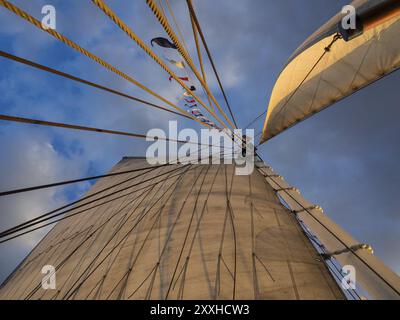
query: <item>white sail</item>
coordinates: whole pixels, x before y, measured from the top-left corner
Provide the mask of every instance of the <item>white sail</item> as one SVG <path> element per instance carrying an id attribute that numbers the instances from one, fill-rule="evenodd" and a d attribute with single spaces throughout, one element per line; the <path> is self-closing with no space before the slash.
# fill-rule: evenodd
<path id="1" fill-rule="evenodd" d="M 400 64 L 400 2 L 391 0 L 357 0 L 352 3 L 356 10 L 357 16 L 357 30 L 344 31 L 340 28 L 343 16 L 341 13 L 334 17 L 317 31 L 297 49 L 281 73 L 274 87 L 269 104 L 262 137 L 261 143 L 265 142 L 288 128 L 318 112 L 399 68 Z M 341 38 L 334 38 L 338 34 L 342 34 Z"/>
<path id="2" fill-rule="evenodd" d="M 266 178 L 266 180 L 279 194 L 281 198 L 297 216 L 299 220 L 303 223 L 325 248 L 329 252 L 343 251 L 344 252 L 333 256 L 342 266 L 350 265 L 354 267 L 356 271 L 356 286 L 360 285 L 368 294 L 372 299 L 399 299 L 400 287 L 400 277 L 376 257 L 372 254 L 370 250 L 363 249 L 357 250 L 349 250 L 349 248 L 359 247 L 360 242 L 356 240 L 326 215 L 320 207 L 315 205 L 304 199 L 298 191 L 290 186 L 284 179 L 274 172 L 272 168 L 264 165 L 261 161 L 256 165 Z"/>

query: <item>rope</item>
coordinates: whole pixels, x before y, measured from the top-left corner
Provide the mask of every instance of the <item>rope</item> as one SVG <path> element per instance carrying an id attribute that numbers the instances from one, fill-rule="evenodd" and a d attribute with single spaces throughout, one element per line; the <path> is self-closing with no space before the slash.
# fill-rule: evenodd
<path id="1" fill-rule="evenodd" d="M 339 33 L 334 35 L 332 40 L 330 44 L 326 47 L 325 46 L 324 51 L 306 75 L 305 77 L 291 94 L 278 112 L 276 116 L 279 115 L 288 104 L 293 97 L 298 91 L 310 75 L 321 61 L 324 57 L 326 54 L 330 52 L 331 48 L 336 41 L 342 38 L 340 34 Z"/>
<path id="2" fill-rule="evenodd" d="M 203 44 L 209 59 L 217 80 L 227 106 L 231 116 L 237 128 L 237 124 L 231 108 L 224 90 L 217 70 L 214 63 L 212 56 L 207 44 L 198 19 L 195 13 L 193 5 L 191 0 L 187 0 L 187 4 L 189 9 L 192 21 L 193 22 L 194 21 L 196 28 L 200 35 Z"/>
<path id="3" fill-rule="evenodd" d="M 232 299 L 235 300 L 236 298 L 236 292 L 237 272 L 237 237 L 235 225 L 234 221 L 234 217 L 233 210 L 231 206 L 230 199 L 232 189 L 233 179 L 234 176 L 232 176 L 231 185 L 230 191 L 228 193 L 228 186 L 227 169 L 225 166 L 225 183 L 227 207 L 227 212 L 229 212 L 229 216 L 231 224 L 232 230 L 233 239 L 234 255 L 234 261 L 233 282 L 233 290 L 232 295 L 233 293 Z M 222 254 L 221 257 L 222 259 Z"/>
<path id="4" fill-rule="evenodd" d="M 164 254 L 167 250 L 167 247 L 174 231 L 177 225 L 187 201 L 193 190 L 201 174 L 204 169 L 201 169 L 200 173 L 197 175 L 193 183 L 192 183 L 188 192 L 183 200 L 183 201 L 178 212 L 177 213 L 176 217 L 172 223 L 170 230 L 169 229 L 164 244 L 159 256 L 158 260 L 154 268 L 159 268 L 161 261 L 162 258 Z M 135 290 L 126 298 L 129 299 L 136 293 L 136 290 Z"/>
<path id="5" fill-rule="evenodd" d="M 211 147 L 213 145 L 207 145 L 199 143 L 188 141 L 180 140 L 165 138 L 154 136 L 149 136 L 142 134 L 120 131 L 105 129 L 75 125 L 63 123 L 53 122 L 34 119 L 4 115 L 0 114 L 0 120 L 21 123 L 33 124 L 37 125 L 55 127 L 84 131 L 101 133 L 106 134 L 119 135 L 132 137 L 145 139 L 149 138 L 150 139 L 159 139 L 159 140 L 175 142 L 180 143 L 187 143 L 202 146 L 207 146 Z"/>
<path id="6" fill-rule="evenodd" d="M 157 199 L 156 203 L 153 204 L 150 209 L 149 209 L 141 215 L 137 221 L 133 226 L 133 227 L 129 229 L 121 239 L 105 256 L 97 265 L 74 290 L 71 290 L 78 282 L 82 277 L 83 273 L 79 276 L 77 280 L 73 283 L 72 287 L 67 291 L 63 298 L 64 299 L 69 299 L 74 293 L 77 289 L 79 289 L 83 282 L 87 280 L 94 272 L 107 258 L 124 240 L 125 238 L 129 236 L 143 219 L 147 216 L 150 211 L 159 200 L 164 197 L 166 193 L 165 193 Z M 96 256 L 89 265 L 89 267 L 95 263 L 95 262 L 100 256 L 103 251 L 104 250 L 115 235 L 117 233 L 115 233 L 113 237 L 104 245 L 102 249 Z M 168 199 L 173 195 L 172 191 L 168 197 Z M 180 179 L 183 175 L 181 174 Z"/>
<path id="7" fill-rule="evenodd" d="M 169 0 L 165 0 L 165 2 L 167 5 L 168 12 L 169 12 L 177 29 L 178 33 L 179 36 L 183 44 L 183 46 L 190 57 L 189 51 L 182 32 L 175 15 L 169 2 Z M 164 15 L 166 15 L 164 10 L 162 8 L 162 1 L 159 1 L 160 8 L 161 8 Z"/>
<path id="8" fill-rule="evenodd" d="M 192 60 L 182 46 L 179 41 L 179 40 L 173 31 L 166 18 L 155 2 L 154 0 L 146 0 L 146 2 L 166 32 L 178 49 L 177 49 L 184 59 L 188 64 L 199 81 L 213 101 L 222 115 L 231 126 L 232 128 L 236 128 L 234 125 L 229 118 L 225 113 L 215 98 L 197 70 Z M 178 79 L 176 79 L 182 86 L 184 83 Z M 206 107 L 197 97 L 196 100 L 200 102 L 204 107 Z M 214 115 L 215 113 L 206 108 L 210 113 Z M 94 1 L 101 1 L 99 0 L 91 0 Z"/>
<path id="9" fill-rule="evenodd" d="M 288 98 L 282 107 L 279 111 L 278 114 L 284 109 L 293 97 L 301 87 L 323 58 L 326 54 L 330 52 L 331 48 L 336 41 L 342 38 L 339 34 L 335 34 L 331 42 L 328 46 L 324 48 L 324 52 L 323 53 L 312 67 L 305 77 L 296 88 Z M 246 126 L 246 128 L 250 127 L 253 124 L 260 118 L 268 112 L 264 111 Z"/>
<path id="10" fill-rule="evenodd" d="M 203 188 L 204 182 L 206 178 L 210 168 L 208 165 L 207 168 L 204 173 L 204 167 L 201 172 L 199 176 L 203 174 L 203 177 L 200 183 L 199 190 L 197 193 L 194 204 L 192 213 L 186 230 L 185 235 L 181 249 L 180 249 L 177 261 L 175 265 L 173 273 L 165 296 L 165 300 L 167 300 L 173 284 L 175 276 L 179 266 L 180 261 L 182 257 L 189 235 L 192 224 L 197 208 L 198 202 L 201 192 Z M 193 186 L 197 183 L 197 179 L 193 184 Z"/>
<path id="11" fill-rule="evenodd" d="M 168 163 L 163 165 L 151 167 L 145 172 L 133 177 L 127 179 L 123 181 L 111 186 L 98 191 L 90 195 L 68 204 L 46 213 L 33 219 L 27 221 L 21 224 L 4 231 L 0 233 L 0 238 L 4 237 L 19 230 L 29 227 L 49 219 L 51 219 L 59 215 L 67 213 L 73 210 L 95 202 L 133 187 L 133 186 L 119 190 L 107 195 L 93 200 L 83 204 L 70 209 L 66 210 L 61 213 L 54 215 L 53 214 L 59 211 L 67 208 L 77 204 L 83 201 L 91 198 L 97 195 L 106 191 L 135 179 L 148 173 L 156 169 L 167 166 L 171 163 Z M 153 179 L 157 178 L 170 172 L 175 171 L 173 170 L 168 172 L 149 179 L 136 184 L 134 186 L 141 184 Z M 48 216 L 52 216 L 50 218 L 43 220 L 43 218 Z M 34 188 L 47 187 L 45 186 L 39 186 L 37 187 L 32 187 Z M 4 242 L 12 239 L 8 239 L 2 242 Z M 145 168 L 141 169 L 136 170 L 145 170 Z M 41 219 L 43 221 L 36 222 Z M 202 150 L 197 151 L 201 152 Z M 33 229 L 35 230 L 39 228 Z"/>
<path id="12" fill-rule="evenodd" d="M 119 18 L 117 14 L 112 11 L 102 0 L 92 0 L 92 2 L 98 6 L 112 21 L 134 41 L 162 68 L 180 84 L 187 92 L 191 92 L 191 95 L 225 128 L 227 128 L 225 124 L 213 111 L 209 109 L 203 101 L 193 93 L 187 85 L 162 61 L 127 25 Z M 206 126 L 210 126 L 203 123 L 197 119 L 196 120 Z"/>
<path id="13" fill-rule="evenodd" d="M 102 175 L 94 176 L 83 178 L 72 180 L 70 180 L 48 184 L 36 186 L 24 188 L 0 192 L 0 197 L 15 194 L 26 192 L 43 189 L 53 187 L 76 183 L 81 182 L 88 181 L 115 176 L 136 172 L 150 169 L 148 167 L 146 168 L 142 168 L 131 170 L 118 172 Z M 156 167 L 158 168 L 163 166 L 165 165 L 163 165 Z"/>
<path id="14" fill-rule="evenodd" d="M 93 236 L 96 232 L 102 228 L 102 226 L 101 224 L 98 228 L 82 241 L 66 258 L 64 258 L 62 262 L 57 265 L 56 270 L 60 270 L 61 267 L 67 262 L 69 258 L 77 252 L 81 246 Z M 40 282 L 28 295 L 25 299 L 28 299 L 32 297 L 35 292 L 37 292 L 41 286 Z M 113 217 L 115 215 L 113 215 L 102 225 L 104 225 L 110 221 Z M 136 211 L 132 211 L 128 218 L 129 220 L 129 217 Z M 127 214 L 125 214 L 124 218 L 125 218 Z"/>
<path id="15" fill-rule="evenodd" d="M 181 40 L 182 40 L 183 46 L 188 54 L 189 57 L 191 58 L 189 51 L 182 33 L 181 29 L 175 16 L 172 8 L 169 2 L 169 0 L 165 0 L 169 12 L 172 17 L 173 20 L 176 27 Z M 197 32 L 194 25 L 192 20 L 192 25 L 196 46 L 197 52 L 201 69 L 202 75 L 204 81 L 208 86 L 206 79 L 206 75 L 204 69 L 200 48 L 197 35 Z M 213 110 L 215 113 L 215 109 L 209 96 L 205 90 L 203 86 L 202 89 L 204 93 L 208 100 L 210 106 Z M 160 0 L 159 3 L 161 10 L 165 16 L 165 12 L 162 6 L 162 2 Z"/>
<path id="16" fill-rule="evenodd" d="M 197 54 L 199 62 L 202 75 L 205 83 L 208 85 L 207 83 L 203 60 L 200 46 L 198 37 L 198 33 L 197 28 L 195 24 L 195 22 L 192 16 L 190 16 L 193 33 L 194 38 L 196 46 Z M 212 106 L 212 104 L 210 96 L 204 91 L 204 92 L 208 99 L 210 105 Z"/>
<path id="17" fill-rule="evenodd" d="M 166 108 L 138 98 L 129 95 L 121 92 L 98 84 L 93 82 L 88 81 L 72 75 L 37 63 L 17 56 L 11 54 L 0 50 L 0 56 L 35 68 L 44 71 L 55 74 L 60 76 L 77 82 L 82 83 L 101 90 L 130 99 L 131 100 L 136 101 L 155 108 L 187 118 L 192 119 L 191 117 L 181 113 L 170 110 Z"/>
<path id="18" fill-rule="evenodd" d="M 11 235 L 44 222 L 65 214 L 82 207 L 99 201 L 113 195 L 132 188 L 139 185 L 153 180 L 162 176 L 186 167 L 189 165 L 175 169 L 138 183 L 129 186 L 106 195 L 70 209 L 57 213 L 51 216 L 45 217 L 43 215 L 29 221 L 36 220 L 30 224 L 28 221 L 3 232 L 0 235 L 0 239 Z M 20 236 L 37 230 L 46 226 L 53 224 L 57 222 L 71 217 L 88 211 L 95 208 L 122 198 L 135 193 L 144 189 L 146 189 L 150 186 L 155 185 L 163 181 L 162 180 L 150 185 L 133 191 L 123 195 L 90 207 L 63 217 L 57 220 L 28 231 L 23 233 L 4 240 L 0 241 L 0 243 L 3 243 Z M 168 178 L 167 179 L 177 176 L 177 174 Z"/>
<path id="19" fill-rule="evenodd" d="M 260 118 L 268 112 L 266 111 L 263 112 L 259 115 L 244 128 L 246 129 L 248 128 L 253 124 Z"/>
<path id="20" fill-rule="evenodd" d="M 113 234 L 87 267 L 85 269 L 78 278 L 67 291 L 63 297 L 63 299 L 68 299 L 77 294 L 82 286 L 90 277 L 117 248 L 121 248 L 136 227 L 149 213 L 152 209 L 164 196 L 163 194 L 151 205 L 149 209 L 146 208 L 143 212 L 137 215 L 132 222 L 137 220 L 135 225 L 119 242 L 114 245 L 106 256 L 98 263 L 96 267 L 92 268 L 92 267 L 96 262 L 103 252 L 111 242 L 118 234 L 122 229 L 122 228 L 129 220 L 136 210 L 132 210 L 132 212 L 118 230 Z M 178 179 L 173 183 L 177 184 L 180 181 L 187 170 L 182 174 L 180 174 Z M 78 283 L 78 282 L 86 272 L 90 272 Z M 73 289 L 76 284 L 78 285 Z M 171 191 L 171 196 L 173 193 Z"/>
<path id="21" fill-rule="evenodd" d="M 0 120 L 22 123 L 32 124 L 70 129 L 101 133 L 127 136 L 146 139 L 147 135 L 126 132 L 104 129 L 89 127 L 54 122 L 44 121 L 35 119 L 31 119 L 20 117 L 9 116 L 0 114 Z M 118 175 L 142 170 L 147 169 L 145 168 L 142 169 L 126 171 L 119 173 L 115 173 L 106 175 L 102 175 L 91 177 L 60 182 L 38 186 L 7 191 L 0 192 L 0 197 L 3 196 L 25 192 L 58 186 L 75 183 L 86 181 L 94 180 L 100 178 Z M 161 140 L 170 141 L 180 143 L 185 143 L 194 144 L 200 146 L 206 146 L 211 147 L 214 145 L 206 145 L 199 143 L 187 141 L 171 139 L 167 138 L 155 137 L 148 137 L 153 139 L 157 138 Z"/>
<path id="22" fill-rule="evenodd" d="M 143 175 L 156 169 L 161 167 L 161 166 L 153 168 L 149 168 L 147 171 L 117 183 L 113 185 L 100 190 L 94 193 L 84 197 L 80 199 L 69 203 L 42 215 L 33 219 L 27 221 L 17 226 L 18 227 L 22 226 L 37 220 L 44 217 L 48 216 L 54 213 L 72 206 L 82 202 L 88 199 L 90 199 L 97 195 L 98 195 L 111 189 L 124 184 Z M 13 227 L 13 228 L 7 230 L 7 232 L 16 228 L 17 227 Z M 0 237 L 2 236 L 5 231 L 0 233 Z"/>
<path id="23" fill-rule="evenodd" d="M 157 98 L 175 109 L 181 113 L 186 114 L 184 110 L 153 91 L 142 84 L 130 76 L 126 74 L 121 71 L 97 56 L 93 54 L 69 39 L 56 31 L 52 29 L 44 29 L 40 21 L 6 0 L 0 0 L 0 4 L 7 9 L 12 12 L 29 22 L 38 28 L 48 33 L 57 39 L 62 42 L 84 55 L 91 59 L 110 71 L 114 73 L 145 91 L 151 95 Z M 189 117 L 192 119 L 203 125 L 206 125 L 194 117 Z"/>

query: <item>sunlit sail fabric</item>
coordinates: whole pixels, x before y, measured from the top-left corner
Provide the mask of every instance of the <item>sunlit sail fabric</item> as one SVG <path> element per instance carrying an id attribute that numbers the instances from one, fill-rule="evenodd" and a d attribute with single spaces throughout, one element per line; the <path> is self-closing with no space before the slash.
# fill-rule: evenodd
<path id="1" fill-rule="evenodd" d="M 334 17 L 318 30 L 297 49 L 279 76 L 272 93 L 264 125 L 261 143 L 265 142 L 288 128 L 331 105 L 338 101 L 399 68 L 400 64 L 400 2 L 391 0 L 357 0 L 352 3 L 363 26 L 362 34 L 346 42 L 342 37 L 334 41 L 334 37 L 339 31 L 339 25 L 343 16 L 341 13 Z M 329 50 L 325 50 L 328 46 Z"/>

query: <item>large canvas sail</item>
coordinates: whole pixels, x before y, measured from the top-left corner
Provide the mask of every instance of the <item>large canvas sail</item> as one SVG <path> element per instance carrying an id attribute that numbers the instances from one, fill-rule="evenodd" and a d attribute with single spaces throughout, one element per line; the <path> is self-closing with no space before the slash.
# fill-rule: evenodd
<path id="1" fill-rule="evenodd" d="M 269 104 L 265 121 L 261 142 L 265 142 L 288 128 L 318 112 L 399 68 L 400 64 L 400 2 L 396 0 L 356 0 L 352 4 L 356 10 L 357 16 L 357 30 L 346 31 L 341 29 L 342 13 L 338 14 L 318 30 L 297 49 L 279 76 L 274 87 Z"/>
<path id="2" fill-rule="evenodd" d="M 101 179 L 94 187 L 89 195 L 111 186 L 104 194 L 103 204 L 80 213 L 58 223 L 7 280 L 0 291 L 0 299 L 344 299 L 343 294 L 321 258 L 307 237 L 293 214 L 281 204 L 275 192 L 257 169 L 249 176 L 234 176 L 234 165 L 171 165 L 160 168 L 149 167 L 145 174 L 134 173 L 129 177 L 117 177 Z M 41 272 L 43 265 L 53 265 L 56 269 L 56 289 L 44 290 L 40 284 L 43 276 Z M 112 172 L 148 166 L 145 159 L 126 158 Z M 125 189 L 116 195 L 116 190 Z"/>

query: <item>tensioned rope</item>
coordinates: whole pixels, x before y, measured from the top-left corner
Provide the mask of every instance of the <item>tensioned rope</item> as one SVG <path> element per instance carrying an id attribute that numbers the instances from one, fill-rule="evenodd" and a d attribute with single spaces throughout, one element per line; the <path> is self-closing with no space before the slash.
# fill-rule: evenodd
<path id="1" fill-rule="evenodd" d="M 342 38 L 342 36 L 338 33 L 333 36 L 332 40 L 328 46 L 324 48 L 324 52 L 322 54 L 312 67 L 305 77 L 291 94 L 280 109 L 277 114 L 280 114 L 287 106 L 290 101 L 293 97 L 298 91 L 314 70 L 322 60 L 325 56 L 326 54 L 330 52 L 332 47 L 335 42 Z"/>
<path id="2" fill-rule="evenodd" d="M 168 288 L 165 296 L 165 300 L 167 300 L 173 284 L 183 253 L 186 246 L 186 243 L 189 237 L 189 233 L 191 229 L 192 223 L 194 219 L 195 214 L 197 211 L 198 202 L 200 195 L 201 195 L 205 180 L 209 171 L 210 167 L 207 167 L 207 168 L 204 173 L 199 187 L 195 198 L 194 205 L 190 219 L 188 224 L 186 230 L 182 246 L 179 252 L 178 258 L 174 268 L 173 267 L 173 271 L 172 276 L 169 282 Z M 203 173 L 202 171 L 201 174 Z"/>
<path id="3" fill-rule="evenodd" d="M 190 16 L 194 40 L 195 40 L 196 49 L 202 75 L 203 78 L 205 83 L 208 85 L 207 82 L 206 74 L 205 72 L 203 59 L 202 55 L 199 41 L 198 36 L 198 31 L 193 18 L 194 17 Z M 207 93 L 205 92 L 206 95 L 210 104 L 211 106 L 212 104 L 211 99 Z M 165 0 L 167 1 L 169 0 Z"/>
<path id="4" fill-rule="evenodd" d="M 0 197 L 3 196 L 21 193 L 48 188 L 65 185 L 70 184 L 87 181 L 95 180 L 97 179 L 110 177 L 127 174 L 130 173 L 137 172 L 150 169 L 148 168 L 150 167 L 146 167 L 144 168 L 140 168 L 131 170 L 116 172 L 108 174 L 94 176 L 77 179 L 71 180 L 42 185 L 12 190 L 0 192 Z M 163 167 L 167 165 L 161 165 L 156 167 L 157 168 Z"/>
<path id="5" fill-rule="evenodd" d="M 152 181 L 160 177 L 187 167 L 189 165 L 185 165 L 166 172 L 137 183 L 133 184 L 111 193 L 95 199 L 88 202 L 67 210 L 54 214 L 50 216 L 46 216 L 47 214 L 42 215 L 11 228 L 0 233 L 0 239 L 11 235 L 44 222 L 65 214 L 80 208 L 99 201 L 127 190 L 140 185 L 144 183 Z M 146 189 L 150 186 L 145 186 L 144 188 L 135 190 L 129 193 L 101 203 L 77 212 L 71 214 L 60 219 L 61 220 L 74 216 L 78 214 L 86 212 L 91 209 L 95 208 L 108 203 L 137 192 L 143 189 Z M 12 239 L 7 239 L 0 242 L 1 243 L 11 240 Z M 52 224 L 60 220 L 49 223 Z M 157 184 L 163 180 L 154 183 Z M 41 226 L 41 228 L 45 226 Z"/>
<path id="6" fill-rule="evenodd" d="M 0 241 L 0 244 L 4 243 L 27 234 L 29 234 L 33 232 L 51 225 L 63 220 L 73 217 L 73 216 L 87 212 L 89 210 L 93 209 L 120 199 L 124 197 L 126 197 L 135 193 L 138 191 L 144 190 L 146 190 L 137 197 L 139 197 L 145 193 L 147 192 L 148 186 L 145 187 L 129 193 L 101 203 L 85 209 L 68 215 L 39 226 L 24 232 L 14 235 L 13 234 L 28 228 L 28 227 L 21 228 L 20 230 L 16 230 L 5 236 L 10 236 L 6 239 Z M 74 209 L 69 209 L 71 210 L 64 211 L 62 214 L 66 214 Z M 29 227 L 40 224 L 39 222 L 33 224 Z M 49 218 L 49 220 L 57 217 L 59 215 L 55 216 Z M 109 196 L 105 196 L 101 198 L 105 198 Z M 1 240 L 2 236 L 0 236 Z"/>
<path id="7" fill-rule="evenodd" d="M 83 272 L 74 282 L 68 291 L 64 294 L 63 299 L 68 299 L 72 297 L 72 296 L 80 287 L 97 269 L 113 252 L 117 248 L 123 243 L 124 239 L 128 237 L 136 228 L 143 219 L 147 217 L 151 210 L 155 205 L 158 202 L 168 193 L 163 193 L 150 208 L 146 210 L 141 214 L 139 216 L 137 220 L 131 228 L 122 237 L 109 251 L 91 271 L 86 275 L 84 279 L 81 278 L 84 274 Z M 96 262 L 98 258 L 100 258 L 102 251 L 106 249 L 111 240 L 116 236 L 116 232 L 106 243 L 102 248 L 100 252 L 96 255 L 85 271 L 92 267 Z M 175 193 L 171 192 L 167 198 L 168 199 Z M 80 284 L 77 283 L 82 279 Z"/>
<path id="8" fill-rule="evenodd" d="M 169 0 L 165 0 L 165 2 L 167 6 L 168 11 L 172 18 L 175 26 L 176 28 L 181 41 L 182 41 L 183 46 L 190 57 L 190 55 L 187 44 L 186 44 L 184 36 L 177 19 L 175 15 L 171 5 L 169 2 Z M 166 16 L 165 10 L 163 9 L 162 4 L 162 0 L 159 1 L 160 8 L 161 8 L 164 15 Z"/>
<path id="9" fill-rule="evenodd" d="M 182 46 L 178 38 L 172 29 L 168 22 L 168 21 L 163 13 L 159 8 L 157 4 L 152 0 L 146 0 L 146 2 L 162 26 L 177 48 L 177 49 L 192 70 L 195 75 L 220 112 L 226 120 L 231 126 L 232 128 L 236 128 L 236 127 L 229 118 L 221 107 L 198 71 L 192 60 Z M 179 79 L 175 79 L 183 85 L 185 84 Z M 94 1 L 99 1 L 97 0 L 91 0 Z"/>
<path id="10" fill-rule="evenodd" d="M 219 104 L 213 95 L 197 70 L 193 62 L 188 54 L 184 49 L 180 43 L 178 38 L 174 32 L 169 24 L 167 19 L 163 13 L 158 7 L 156 3 L 152 0 L 145 0 L 162 26 L 175 45 L 177 49 L 186 62 L 190 67 L 193 72 L 207 93 L 209 95 L 220 112 L 228 122 L 232 128 L 237 128 L 231 121 Z M 184 83 L 178 78 L 175 80 L 184 85 Z M 201 104 L 206 107 L 206 109 L 210 112 L 204 104 Z M 99 0 L 91 0 L 94 1 L 101 1 Z M 197 97 L 193 94 L 192 94 L 195 98 Z M 236 133 L 233 134 L 238 137 Z M 198 99 L 197 101 L 201 103 Z M 241 137 L 238 138 L 241 140 Z"/>
<path id="11" fill-rule="evenodd" d="M 341 35 L 339 34 L 335 34 L 332 40 L 328 46 L 324 48 L 324 52 L 322 54 L 314 64 L 304 78 L 295 89 L 289 96 L 281 108 L 278 112 L 278 114 L 282 112 L 282 111 L 288 104 L 293 97 L 298 91 L 311 74 L 321 61 L 327 53 L 329 53 L 333 45 L 337 40 L 341 39 Z M 268 112 L 266 110 L 259 115 L 251 122 L 245 127 L 247 128 L 253 124 L 261 117 Z"/>
<path id="12" fill-rule="evenodd" d="M 127 136 L 146 139 L 150 138 L 186 144 L 184 143 L 192 144 L 200 146 L 204 146 L 213 147 L 213 145 L 207 145 L 199 143 L 188 141 L 178 140 L 160 137 L 156 137 L 148 136 L 140 134 L 104 129 L 75 125 L 63 123 L 44 121 L 35 119 L 30 119 L 21 117 L 17 117 L 5 115 L 0 115 L 0 120 L 22 123 L 32 124 L 46 126 L 55 127 L 100 133 Z M 32 187 L 0 192 L 0 197 L 2 196 L 25 192 L 30 191 L 47 188 L 69 184 L 86 181 L 98 179 L 99 178 L 117 175 L 118 174 L 112 174 L 110 175 L 103 175 L 85 178 L 66 181 Z M 128 172 L 118 173 L 119 174 L 128 173 L 133 171 L 126 171 Z M 229 148 L 224 146 L 224 150 L 225 149 Z"/>
<path id="13" fill-rule="evenodd" d="M 182 40 L 183 46 L 188 54 L 189 57 L 191 58 L 189 51 L 184 38 L 183 35 L 182 31 L 178 22 L 175 15 L 169 0 L 164 0 L 167 5 L 168 11 L 170 14 L 177 29 L 179 35 Z M 197 34 L 197 32 L 194 25 L 192 20 L 192 25 L 196 47 L 198 57 L 201 71 L 204 82 L 208 85 L 206 80 L 206 76 L 204 68 L 203 61 L 199 44 Z M 208 100 L 210 106 L 213 110 L 215 113 L 215 109 L 213 105 L 210 97 L 207 93 L 203 87 L 202 88 L 202 89 L 204 93 Z M 161 9 L 165 16 L 165 12 L 163 9 L 162 5 L 162 1 L 158 1 Z"/>
<path id="14" fill-rule="evenodd" d="M 245 129 L 249 128 L 250 126 L 256 122 L 256 121 L 267 113 L 267 111 L 263 111 L 261 114 L 254 118 L 254 120 L 253 120 L 248 124 L 246 125 Z"/>
<path id="15" fill-rule="evenodd" d="M 71 256 L 75 254 L 84 243 L 88 240 L 98 231 L 100 227 L 98 229 L 93 232 L 80 243 L 62 262 L 58 264 L 56 268 L 54 269 L 58 270 L 66 263 Z M 39 285 L 31 291 L 25 299 L 28 299 L 40 288 L 41 284 L 37 284 Z M 114 237 L 116 233 L 114 231 L 114 235 L 111 237 L 110 241 Z M 133 216 L 132 215 L 134 212 L 133 210 L 129 216 Z M 134 225 L 136 226 L 141 220 L 141 219 Z M 102 248 L 105 249 L 105 247 Z M 106 245 L 107 246 L 108 242 Z M 111 250 L 110 253 L 112 252 Z"/>
<path id="16" fill-rule="evenodd" d="M 149 179 L 122 189 L 85 203 L 57 214 L 54 213 L 79 203 L 83 201 L 91 198 L 110 189 L 128 182 L 161 167 L 167 166 L 172 163 L 168 163 L 163 165 L 151 167 L 145 172 L 116 184 L 101 190 L 95 193 L 68 204 L 44 214 L 33 219 L 27 221 L 0 233 L 0 238 L 1 238 L 21 230 L 21 228 L 26 228 L 63 214 L 64 214 L 87 205 L 93 203 L 120 192 L 141 184 L 145 182 L 153 180 L 170 172 L 158 175 Z M 132 172 L 145 170 L 147 168 L 143 168 L 137 169 L 130 171 Z M 120 173 L 116 173 L 113 175 L 129 173 L 127 172 L 122 172 Z M 42 188 L 47 187 L 51 187 L 49 186 L 42 186 Z M 43 219 L 48 216 L 50 218 Z M 40 188 L 39 186 L 34 188 Z M 20 192 L 26 192 L 24 190 Z M 7 241 L 12 239 L 7 239 Z M 63 184 L 67 184 L 67 182 Z M 85 209 L 85 211 L 89 209 Z M 186 165 L 183 166 L 186 167 Z M 3 241 L 1 243 L 6 241 Z"/>
<path id="17" fill-rule="evenodd" d="M 46 29 L 42 26 L 41 22 L 36 19 L 32 16 L 15 5 L 6 0 L 0 0 L 0 5 L 24 19 L 32 24 L 38 28 L 48 33 L 57 39 L 84 55 L 96 62 L 105 68 L 109 70 L 131 83 L 137 86 L 151 95 L 155 97 L 177 110 L 183 114 L 187 114 L 184 110 L 158 94 L 145 86 L 130 76 L 121 71 L 104 60 L 85 49 L 74 42 L 53 29 Z M 204 126 L 209 126 L 195 118 L 190 116 L 191 119 L 199 123 Z"/>
<path id="18" fill-rule="evenodd" d="M 227 128 L 226 124 L 193 92 L 190 89 L 161 59 L 133 32 L 131 28 L 126 25 L 111 8 L 106 5 L 102 0 L 91 0 L 101 10 L 123 31 L 145 51 L 154 61 L 180 84 L 182 88 L 186 89 L 186 92 L 190 92 L 194 99 L 200 103 L 224 128 Z M 179 42 L 178 38 L 175 40 Z M 209 125 L 203 124 L 207 126 Z"/>
<path id="19" fill-rule="evenodd" d="M 157 202 L 168 193 L 163 193 L 156 201 L 156 202 L 152 204 L 150 208 L 146 208 L 139 216 L 138 221 L 127 234 L 125 234 L 121 240 L 109 251 L 109 254 L 121 245 L 126 237 L 128 237 L 136 227 L 140 221 L 148 215 Z M 108 257 L 106 257 L 100 261 L 95 268 L 91 270 L 89 274 L 87 274 L 83 280 L 79 280 L 82 278 L 82 275 L 78 278 L 64 296 L 64 298 L 70 298 L 77 289 L 78 291 L 80 287 L 93 273 L 105 260 Z M 98 254 L 91 262 L 86 270 L 92 266 L 93 266 L 97 259 L 101 256 Z M 174 189 L 169 188 L 171 192 L 166 200 L 167 202 L 174 193 Z M 162 213 L 163 204 L 159 210 L 158 216 Z M 148 219 L 152 220 L 156 216 L 154 215 Z M 189 170 L 187 170 L 181 175 L 183 175 Z M 104 245 L 102 250 L 106 248 Z M 76 284 L 77 286 L 73 289 Z M 80 282 L 78 285 L 78 280 Z"/>
<path id="20" fill-rule="evenodd" d="M 217 70 L 213 59 L 211 53 L 209 49 L 200 25 L 199 21 L 197 17 L 191 0 L 187 0 L 187 3 L 192 21 L 192 24 L 195 23 L 195 26 L 200 36 L 208 57 L 209 59 L 214 72 L 218 83 L 229 111 L 232 118 L 237 128 L 237 124 L 226 94 L 224 89 Z M 196 40 L 196 36 L 195 35 L 195 40 Z M 197 46 L 197 42 L 196 42 L 196 46 Z"/>
<path id="21" fill-rule="evenodd" d="M 214 145 L 208 145 L 190 141 L 172 139 L 154 136 L 148 136 L 144 134 L 140 134 L 136 133 L 121 131 L 91 127 L 69 124 L 65 123 L 53 122 L 35 119 L 5 115 L 0 114 L 0 120 L 21 123 L 31 124 L 44 126 L 57 127 L 61 128 L 100 133 L 107 134 L 126 136 L 137 138 L 148 139 L 157 139 L 170 142 L 194 144 L 200 146 L 207 146 L 211 147 Z"/>
<path id="22" fill-rule="evenodd" d="M 169 164 L 165 164 L 165 165 L 155 167 L 147 168 L 146 172 L 144 172 L 133 177 L 131 177 L 122 181 L 105 188 L 91 194 L 87 196 L 81 198 L 75 201 L 71 202 L 56 209 L 50 211 L 40 216 L 25 222 L 18 226 L 20 226 L 25 225 L 32 222 L 37 220 L 43 217 L 49 216 L 52 214 L 65 209 L 72 206 L 94 197 L 95 196 L 100 194 L 131 181 L 148 173 L 158 168 L 168 165 Z M 6 231 L 9 231 L 15 229 L 15 227 L 12 228 Z M 4 234 L 2 232 L 0 235 Z M 100 199 L 99 197 L 97 200 Z"/>
<path id="23" fill-rule="evenodd" d="M 127 98 L 131 100 L 136 101 L 155 108 L 171 113 L 190 119 L 192 119 L 190 116 L 177 112 L 144 100 L 121 92 L 101 85 L 93 82 L 88 81 L 83 79 L 61 71 L 39 64 L 30 60 L 25 59 L 0 50 L 0 56 L 35 68 L 44 71 L 55 74 L 68 79 L 91 86 L 92 87 L 112 93 L 119 96 Z"/>

